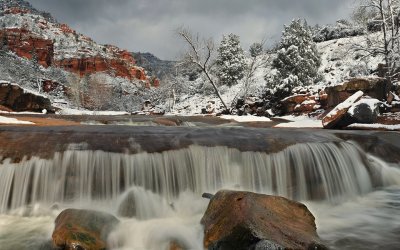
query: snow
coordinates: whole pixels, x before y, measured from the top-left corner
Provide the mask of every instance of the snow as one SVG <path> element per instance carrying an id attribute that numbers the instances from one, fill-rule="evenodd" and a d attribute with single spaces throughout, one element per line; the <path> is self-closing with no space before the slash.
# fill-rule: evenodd
<path id="1" fill-rule="evenodd" d="M 130 113 L 122 111 L 95 111 L 83 110 L 71 109 L 67 108 L 56 112 L 56 114 L 61 115 L 89 115 L 108 116 L 115 116 L 130 115 Z"/>
<path id="2" fill-rule="evenodd" d="M 42 115 L 46 114 L 44 112 L 40 113 L 36 112 L 30 112 L 26 111 L 22 112 L 12 112 L 4 111 L 0 111 L 0 114 L 6 114 L 21 115 Z"/>
<path id="3" fill-rule="evenodd" d="M 227 115 L 223 115 L 219 117 L 227 120 L 233 120 L 237 122 L 269 122 L 271 121 L 269 118 L 265 117 L 260 117 L 248 115 L 249 116 L 241 116 Z"/>
<path id="4" fill-rule="evenodd" d="M 34 123 L 26 121 L 22 121 L 14 118 L 10 118 L 2 116 L 0 116 L 0 124 L 24 124 L 22 125 L 34 124 Z"/>
<path id="5" fill-rule="evenodd" d="M 354 115 L 355 107 L 363 103 L 368 105 L 369 106 L 371 110 L 375 110 L 378 105 L 379 104 L 382 102 L 376 99 L 362 99 L 352 105 L 348 111 L 348 112 L 350 115 Z"/>
<path id="6" fill-rule="evenodd" d="M 284 116 L 280 118 L 282 118 L 290 121 L 292 122 L 286 123 L 281 123 L 275 126 L 277 128 L 322 128 L 322 121 L 320 120 L 314 119 L 307 116 Z"/>
<path id="7" fill-rule="evenodd" d="M 355 46 L 361 46 L 366 47 L 367 43 L 367 36 L 357 36 L 355 37 L 344 38 L 318 43 L 317 47 L 322 56 L 322 64 L 320 68 L 320 72 L 325 78 L 326 85 L 337 85 L 353 77 L 365 76 L 369 76 L 371 72 L 377 69 L 379 63 L 383 63 L 384 59 L 382 56 L 367 56 L 367 52 L 361 50 L 357 51 Z M 382 36 L 381 32 L 378 32 L 371 35 L 377 37 Z"/>
<path id="8" fill-rule="evenodd" d="M 359 128 L 376 129 L 394 130 L 400 130 L 400 124 L 394 125 L 376 124 L 363 124 L 355 123 L 350 125 L 349 124 L 348 128 Z"/>

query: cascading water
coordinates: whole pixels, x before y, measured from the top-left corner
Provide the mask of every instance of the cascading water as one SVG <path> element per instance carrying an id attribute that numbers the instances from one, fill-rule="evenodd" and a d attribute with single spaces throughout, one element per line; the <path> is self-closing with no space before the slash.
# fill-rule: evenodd
<path id="1" fill-rule="evenodd" d="M 110 242 L 117 249 L 162 249 L 167 247 L 171 239 L 179 241 L 190 249 L 201 249 L 201 228 L 198 222 L 208 202 L 200 199 L 201 193 L 206 192 L 213 193 L 222 188 L 246 190 L 279 195 L 302 201 L 307 201 L 317 211 L 323 211 L 321 204 L 331 207 L 336 207 L 371 192 L 377 187 L 400 186 L 400 171 L 397 164 L 389 164 L 364 152 L 353 142 L 333 142 L 331 143 L 306 143 L 290 146 L 280 152 L 275 153 L 253 152 L 242 152 L 236 149 L 221 146 L 209 147 L 193 145 L 183 149 L 152 153 L 125 154 L 85 150 L 73 150 L 57 153 L 50 160 L 34 157 L 15 163 L 5 159 L 0 165 L 0 214 L 0 221 L 4 226 L 0 231 L 0 249 L 14 249 L 16 243 L 7 238 L 6 222 L 16 215 L 35 215 L 32 220 L 51 214 L 50 219 L 43 221 L 47 228 L 58 211 L 48 209 L 56 203 L 58 208 L 71 207 L 94 208 L 133 218 L 124 220 L 122 224 L 110 237 Z M 334 237 L 327 232 L 325 234 L 334 240 Z M 43 237 L 45 232 L 38 229 Z M 331 216 L 338 216 L 333 211 Z"/>

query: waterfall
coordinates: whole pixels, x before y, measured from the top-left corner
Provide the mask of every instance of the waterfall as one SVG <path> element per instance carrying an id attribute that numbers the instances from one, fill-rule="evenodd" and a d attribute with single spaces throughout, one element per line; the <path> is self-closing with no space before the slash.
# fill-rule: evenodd
<path id="1" fill-rule="evenodd" d="M 36 157 L 22 159 L 19 163 L 14 163 L 9 160 L 3 160 L 0 165 L 0 214 L 21 207 L 38 203 L 51 205 L 55 203 L 107 201 L 112 204 L 120 202 L 122 194 L 127 195 L 131 191 L 133 199 L 144 199 L 150 197 L 149 193 L 156 194 L 164 200 L 155 203 L 164 206 L 185 191 L 193 192 L 199 195 L 204 192 L 212 193 L 222 188 L 246 190 L 279 195 L 298 200 L 327 200 L 333 202 L 339 199 L 351 198 L 371 191 L 374 186 L 400 184 L 400 171 L 381 160 L 364 153 L 354 142 L 341 142 L 339 143 L 304 143 L 291 146 L 280 152 L 269 154 L 262 152 L 242 152 L 234 148 L 222 147 L 208 147 L 192 145 L 187 148 L 156 153 L 143 152 L 135 154 L 126 154 L 74 149 L 57 153 L 50 159 L 43 159 Z M 151 215 L 139 211 L 145 219 Z"/>

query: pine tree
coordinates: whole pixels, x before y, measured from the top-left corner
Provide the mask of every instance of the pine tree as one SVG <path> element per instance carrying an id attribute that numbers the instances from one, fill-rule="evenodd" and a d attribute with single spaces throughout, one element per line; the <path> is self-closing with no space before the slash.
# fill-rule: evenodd
<path id="1" fill-rule="evenodd" d="M 301 20 L 293 20 L 289 26 L 285 26 L 280 44 L 280 48 L 277 53 L 277 57 L 273 60 L 273 66 L 278 72 L 277 76 L 274 80 L 274 85 L 284 83 L 289 85 L 292 87 L 309 85 L 314 83 L 319 80 L 320 76 L 318 73 L 319 66 L 321 65 L 321 57 L 317 50 L 316 44 L 312 38 L 312 33 L 306 22 L 302 22 Z"/>
<path id="2" fill-rule="evenodd" d="M 246 65 L 244 52 L 240 45 L 240 40 L 239 36 L 232 34 L 227 35 L 229 36 L 224 36 L 218 49 L 218 56 L 216 62 L 218 66 L 218 70 L 217 74 L 222 84 L 226 84 L 230 86 L 234 85 L 240 80 L 244 77 L 245 73 Z"/>

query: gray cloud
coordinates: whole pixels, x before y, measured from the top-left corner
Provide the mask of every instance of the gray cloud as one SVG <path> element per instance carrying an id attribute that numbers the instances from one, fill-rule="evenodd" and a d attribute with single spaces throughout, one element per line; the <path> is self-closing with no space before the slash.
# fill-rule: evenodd
<path id="1" fill-rule="evenodd" d="M 243 47 L 247 48 L 251 43 L 266 38 L 275 41 L 279 40 L 283 25 L 289 22 L 294 18 L 305 18 L 311 24 L 324 24 L 331 23 L 341 18 L 347 18 L 351 10 L 351 1 L 346 0 L 203 0 L 79 0 L 30 0 L 33 6 L 38 9 L 50 12 L 60 22 L 68 24 L 79 32 L 89 36 L 100 43 L 109 43 L 132 51 L 151 52 L 164 59 L 174 59 L 178 55 L 182 45 L 174 34 L 176 27 L 184 26 L 205 36 L 209 36 L 219 40 L 223 34 L 232 33 L 240 35 Z"/>

